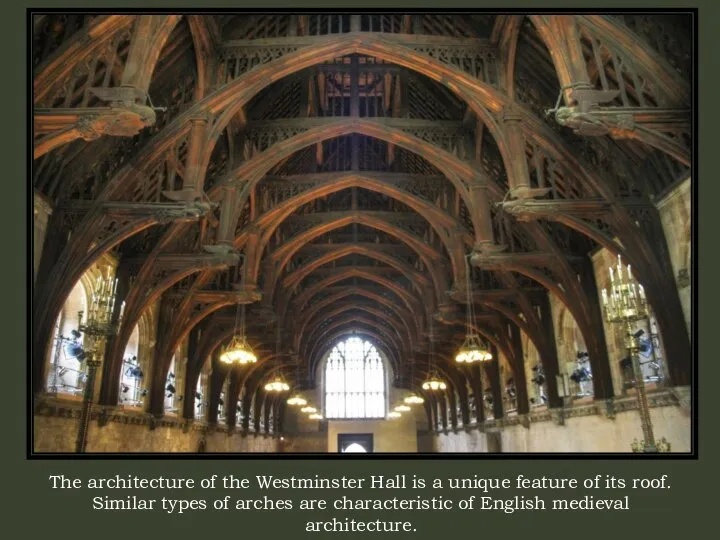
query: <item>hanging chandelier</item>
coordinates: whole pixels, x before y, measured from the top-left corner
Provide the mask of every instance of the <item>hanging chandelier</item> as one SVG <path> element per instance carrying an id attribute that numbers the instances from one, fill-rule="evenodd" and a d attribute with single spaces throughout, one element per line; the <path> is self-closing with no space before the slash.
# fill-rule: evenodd
<path id="1" fill-rule="evenodd" d="M 323 416 L 317 413 L 313 413 L 308 416 L 309 419 L 314 420 L 322 420 L 323 418 Z"/>
<path id="2" fill-rule="evenodd" d="M 276 393 L 284 392 L 289 390 L 289 385 L 282 380 L 278 378 L 268 383 L 264 387 L 266 391 L 271 392 L 278 392 Z"/>
<path id="3" fill-rule="evenodd" d="M 472 297 L 472 290 L 470 276 L 470 266 L 468 262 L 470 255 L 466 255 L 465 259 L 466 287 L 466 337 L 455 358 L 456 362 L 469 364 L 476 362 L 484 362 L 492 360 L 493 357 L 487 346 L 480 337 L 474 330 L 473 326 L 475 322 L 474 301 Z"/>
<path id="4" fill-rule="evenodd" d="M 411 391 L 403 400 L 404 403 L 408 405 L 415 405 L 424 403 L 424 398 L 423 398 L 414 392 Z M 414 379 L 414 373 L 415 361 L 413 358 L 410 362 L 410 386 L 412 386 Z"/>
<path id="5" fill-rule="evenodd" d="M 264 386 L 265 390 L 268 392 L 274 392 L 279 393 L 284 392 L 289 390 L 289 386 L 282 377 L 278 376 Z"/>
<path id="6" fill-rule="evenodd" d="M 424 390 L 437 391 L 444 391 L 447 387 L 446 383 L 438 376 L 434 363 L 434 338 L 432 318 L 430 316 L 429 327 L 430 353 L 429 357 L 430 367 L 427 379 L 423 382 L 422 387 Z"/>
<path id="7" fill-rule="evenodd" d="M 309 414 L 313 414 L 317 413 L 317 409 L 314 407 L 310 405 L 309 405 L 301 408 L 301 412 L 304 413 Z"/>
<path id="8" fill-rule="evenodd" d="M 302 397 L 298 394 L 294 394 L 292 397 L 288 398 L 287 402 L 285 402 L 289 405 L 294 406 L 304 406 L 307 404 L 307 400 Z"/>
<path id="9" fill-rule="evenodd" d="M 482 343 L 477 335 L 473 334 L 468 334 L 465 340 L 461 346 L 455 358 L 457 363 L 465 363 L 484 362 L 492 360 L 493 356 Z"/>
<path id="10" fill-rule="evenodd" d="M 278 360 L 281 355 L 281 347 L 282 329 L 280 324 L 278 322 L 276 333 L 276 340 L 275 357 L 274 361 L 278 367 L 278 372 L 271 381 L 264 386 L 265 391 L 279 393 L 289 391 L 290 387 L 283 377 L 281 369 L 281 365 Z"/>
<path id="11" fill-rule="evenodd" d="M 238 303 L 236 313 L 234 334 L 229 344 L 223 348 L 219 358 L 221 362 L 231 365 L 240 365 L 253 364 L 257 362 L 257 357 L 247 340 L 246 331 L 246 305 Z M 242 291 L 245 289 L 246 265 L 243 261 Z M 238 330 L 238 318 L 239 320 L 239 333 Z"/>
<path id="12" fill-rule="evenodd" d="M 394 407 L 394 411 L 399 413 L 411 411 L 411 407 L 407 405 L 403 404 L 400 404 Z"/>
<path id="13" fill-rule="evenodd" d="M 245 335 L 241 335 L 235 334 L 228 345 L 223 348 L 219 358 L 221 362 L 228 364 L 242 365 L 249 364 L 257 363 L 257 357 L 249 344 Z"/>
<path id="14" fill-rule="evenodd" d="M 447 387 L 446 383 L 442 381 L 442 380 L 435 376 L 431 376 L 423 383 L 422 387 L 424 390 L 439 391 L 445 390 Z"/>
<path id="15" fill-rule="evenodd" d="M 307 405 L 307 400 L 300 395 L 299 393 L 295 392 L 291 397 L 287 399 L 286 403 L 291 406 L 303 406 Z M 296 364 L 296 377 L 295 382 L 296 388 L 300 388 L 300 361 L 298 357 L 294 355 L 294 359 Z"/>
<path id="16" fill-rule="evenodd" d="M 387 418 L 390 419 L 394 419 L 399 418 L 403 415 L 400 412 L 392 411 L 387 414 Z"/>

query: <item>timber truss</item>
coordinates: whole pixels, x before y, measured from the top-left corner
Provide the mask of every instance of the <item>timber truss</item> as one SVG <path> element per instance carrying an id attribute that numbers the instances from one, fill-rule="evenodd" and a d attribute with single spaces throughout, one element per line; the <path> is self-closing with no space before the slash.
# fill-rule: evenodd
<path id="1" fill-rule="evenodd" d="M 664 339 L 672 384 L 690 383 L 690 345 L 654 197 L 690 171 L 690 75 L 680 50 L 668 53 L 663 42 L 690 49 L 690 42 L 671 17 L 653 16 L 641 24 L 633 18 L 592 15 L 327 15 L 155 15 L 37 16 L 34 39 L 34 186 L 54 207 L 35 286 L 33 390 L 43 390 L 45 363 L 55 321 L 74 283 L 105 252 L 119 255 L 118 292 L 126 304 L 122 327 L 107 345 L 100 399 L 105 406 L 116 405 L 124 350 L 134 328 L 148 311 L 156 308 L 157 336 L 152 362 L 149 410 L 160 417 L 167 374 L 178 346 L 188 342 L 183 416 L 194 418 L 194 390 L 204 365 L 212 364 L 208 422 L 215 422 L 222 387 L 228 380 L 229 426 L 281 429 L 284 402 L 263 392 L 263 382 L 280 369 L 291 379 L 299 368 L 302 386 L 313 387 L 318 364 L 337 340 L 352 331 L 373 341 L 392 364 L 396 385 L 418 391 L 430 364 L 430 338 L 450 389 L 444 397 L 425 396 L 430 425 L 445 428 L 485 419 L 484 395 L 492 395 L 494 418 L 504 416 L 500 362 L 515 381 L 518 414 L 529 412 L 521 334 L 538 350 L 547 379 L 550 408 L 562 407 L 555 380 L 559 368 L 549 296 L 554 295 L 571 313 L 584 337 L 592 363 L 595 399 L 611 400 L 613 393 L 597 288 L 588 253 L 601 246 L 624 256 L 644 284 Z M 229 370 L 217 361 L 218 350 L 232 337 L 237 304 L 247 304 L 250 340 L 262 360 L 246 372 Z M 451 360 L 465 333 L 468 270 L 477 317 L 472 325 L 492 346 L 495 359 L 483 368 L 462 369 Z"/>

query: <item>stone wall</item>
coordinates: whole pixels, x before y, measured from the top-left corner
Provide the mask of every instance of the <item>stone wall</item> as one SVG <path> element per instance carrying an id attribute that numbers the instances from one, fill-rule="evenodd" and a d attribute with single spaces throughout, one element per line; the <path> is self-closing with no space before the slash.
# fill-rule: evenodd
<path id="1" fill-rule="evenodd" d="M 228 433 L 222 426 L 215 430 L 206 431 L 203 424 L 195 423 L 185 430 L 181 423 L 175 420 L 162 420 L 151 430 L 148 416 L 141 413 L 123 413 L 112 418 L 100 428 L 96 419 L 91 420 L 88 433 L 86 451 L 91 452 L 129 453 L 134 452 L 170 452 L 174 453 L 219 452 L 235 453 L 258 452 L 272 453 L 282 451 L 280 437 L 261 434 L 252 434 Z M 78 410 L 72 406 L 66 409 L 56 408 L 54 414 L 48 414 L 53 409 L 45 408 L 42 414 L 34 415 L 34 451 L 59 453 L 66 452 L 74 452 L 79 422 Z"/>
<path id="2" fill-rule="evenodd" d="M 671 263 L 673 268 L 688 331 L 690 331 L 691 315 L 692 311 L 691 302 L 691 284 L 692 276 L 691 261 L 692 251 L 691 230 L 692 202 L 691 179 L 687 178 L 656 203 L 664 230 L 668 246 Z"/>
<path id="3" fill-rule="evenodd" d="M 546 410 L 533 411 L 525 428 L 515 414 L 499 422 L 490 421 L 481 428 L 475 425 L 444 433 L 417 433 L 415 421 L 410 414 L 394 421 L 372 420 L 319 422 L 314 431 L 299 432 L 276 435 L 228 433 L 223 425 L 208 431 L 203 423 L 194 423 L 185 428 L 179 420 L 166 417 L 150 429 L 150 418 L 142 412 L 114 411 L 101 428 L 94 418 L 89 427 L 87 451 L 117 453 L 148 452 L 194 453 L 198 451 L 232 453 L 314 453 L 337 452 L 338 433 L 373 433 L 375 452 L 628 452 L 632 441 L 642 435 L 635 398 L 630 396 L 615 401 L 617 412 L 614 419 L 607 418 L 603 404 L 596 403 L 567 408 L 564 425 L 559 425 Z M 77 403 L 57 402 L 41 405 L 34 419 L 34 452 L 74 452 L 78 426 L 79 410 Z M 651 412 L 656 438 L 665 437 L 672 445 L 672 452 L 689 452 L 691 448 L 691 421 L 688 407 L 677 402 L 676 392 L 658 391 L 650 394 Z"/>
<path id="4" fill-rule="evenodd" d="M 501 452 L 505 453 L 550 452 L 629 452 L 632 441 L 643 437 L 637 409 L 618 413 L 614 419 L 598 414 L 566 418 L 564 426 L 552 421 L 531 422 L 527 428 L 517 424 L 500 428 L 492 428 L 481 431 L 477 429 L 445 433 L 419 435 L 418 442 L 420 451 L 431 452 Z M 656 440 L 663 436 L 671 443 L 673 452 L 689 452 L 691 448 L 691 421 L 689 415 L 679 406 L 654 407 L 651 412 Z"/>

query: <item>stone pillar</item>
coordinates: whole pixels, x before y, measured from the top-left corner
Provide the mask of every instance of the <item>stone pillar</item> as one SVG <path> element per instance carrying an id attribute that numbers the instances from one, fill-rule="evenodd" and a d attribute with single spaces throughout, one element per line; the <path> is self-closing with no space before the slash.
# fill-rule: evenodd
<path id="1" fill-rule="evenodd" d="M 34 265 L 34 279 L 36 279 L 48 225 L 49 218 L 52 215 L 53 209 L 50 203 L 44 196 L 37 192 L 34 193 L 34 233 L 33 237 L 34 245 L 33 261 Z"/>
<path id="2" fill-rule="evenodd" d="M 688 177 L 656 204 L 664 232 L 669 252 L 669 256 L 676 281 L 688 333 L 690 332 L 690 325 L 692 309 L 691 300 L 691 285 L 692 271 L 691 264 L 692 250 L 691 233 L 692 201 L 691 178 Z"/>

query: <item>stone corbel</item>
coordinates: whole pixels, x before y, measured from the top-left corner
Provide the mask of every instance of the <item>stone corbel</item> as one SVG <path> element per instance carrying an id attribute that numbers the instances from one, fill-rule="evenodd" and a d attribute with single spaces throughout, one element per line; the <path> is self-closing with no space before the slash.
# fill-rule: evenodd
<path id="1" fill-rule="evenodd" d="M 563 426 L 565 425 L 565 412 L 563 408 L 559 407 L 550 409 L 551 416 L 556 425 Z"/>

